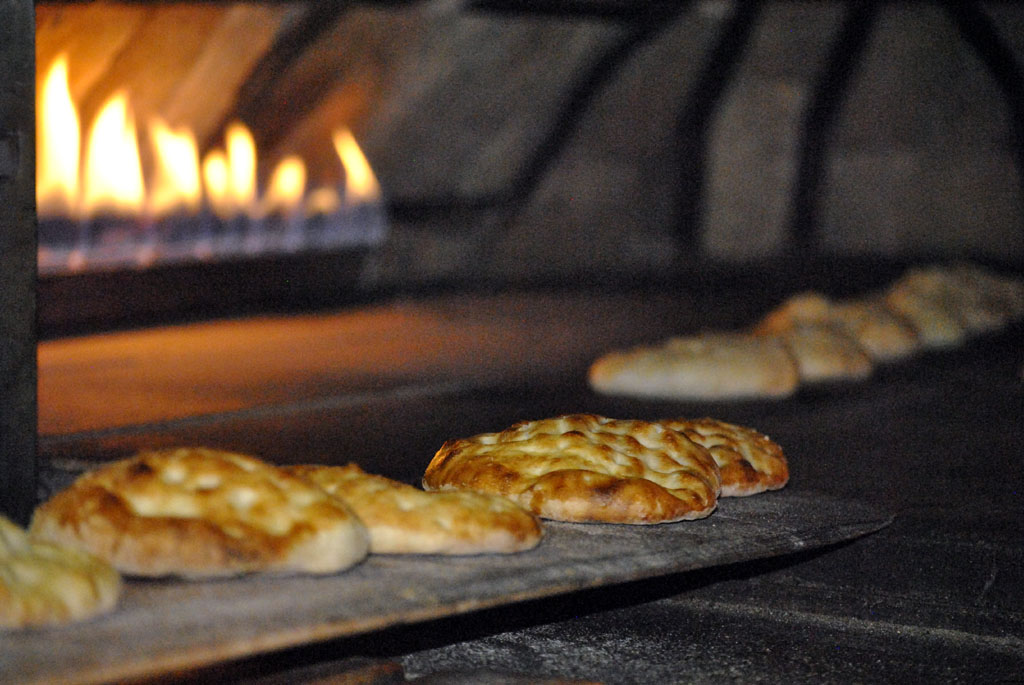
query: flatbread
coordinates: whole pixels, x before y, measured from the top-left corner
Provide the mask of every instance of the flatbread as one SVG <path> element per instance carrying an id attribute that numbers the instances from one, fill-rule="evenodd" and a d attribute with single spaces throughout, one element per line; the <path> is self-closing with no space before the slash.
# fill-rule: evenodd
<path id="1" fill-rule="evenodd" d="M 427 492 L 383 476 L 367 473 L 354 463 L 343 466 L 301 465 L 286 468 L 289 472 L 307 479 L 345 502 L 367 527 L 370 538 L 370 552 L 377 554 L 430 554 L 459 555 L 520 552 L 535 547 L 542 538 L 541 524 L 533 515 L 506 497 L 468 491 Z"/>
<path id="2" fill-rule="evenodd" d="M 541 420 L 521 422 L 501 432 L 484 434 L 445 443 L 430 462 L 422 481 L 427 490 L 465 489 L 508 497 L 542 518 L 562 521 L 637 524 L 652 524 L 706 517 L 715 509 L 720 483 L 717 466 L 709 452 L 680 433 L 651 422 L 616 420 L 590 414 L 576 414 Z"/>
<path id="3" fill-rule="evenodd" d="M 61 625 L 84 620 L 113 611 L 122 593 L 122 578 L 111 566 L 86 553 L 47 542 L 30 539 L 25 530 L 0 515 L 0 629 Z"/>
<path id="4" fill-rule="evenodd" d="M 920 349 L 920 343 L 916 332 L 910 323 L 888 308 L 879 296 L 867 296 L 842 300 L 833 300 L 818 291 L 805 291 L 791 296 L 765 315 L 753 328 L 754 334 L 767 335 L 784 335 L 799 327 L 816 327 L 828 325 L 849 337 L 872 361 L 885 362 L 907 357 Z M 858 368 L 866 366 L 861 359 L 853 364 Z M 841 343 L 842 347 L 849 348 L 849 344 Z M 859 356 L 852 349 L 853 356 Z M 852 375 L 857 378 L 856 370 Z"/>
<path id="5" fill-rule="evenodd" d="M 596 360 L 588 370 L 588 380 L 591 387 L 602 394 L 661 399 L 703 400 L 735 400 L 751 398 L 780 398 L 790 396 L 799 385 L 799 373 L 797 364 L 782 342 L 774 337 L 725 332 L 671 338 L 658 345 L 639 347 L 630 350 L 609 352 Z"/>
<path id="6" fill-rule="evenodd" d="M 918 334 L 923 346 L 932 349 L 952 348 L 963 344 L 969 336 L 970 331 L 964 317 L 964 302 L 956 292 L 956 288 L 943 267 L 934 267 L 910 269 L 887 288 L 884 294 L 884 300 L 887 305 L 910 322 Z"/>
<path id="7" fill-rule="evenodd" d="M 1003 276 L 980 266 L 964 262 L 955 264 L 945 269 L 944 274 L 960 317 L 969 331 L 977 334 L 997 331 L 1024 315 L 1024 283 L 1017 279 Z"/>
<path id="8" fill-rule="evenodd" d="M 926 346 L 934 348 L 948 348 L 961 344 L 971 336 L 998 331 L 1024 316 L 1024 281 L 1018 278 L 1002 275 L 978 265 L 964 262 L 948 266 L 940 265 L 910 269 L 885 292 L 885 300 L 888 305 L 909 319 L 921 336 Z"/>
<path id="9" fill-rule="evenodd" d="M 177 448 L 143 453 L 87 472 L 35 510 L 30 529 L 34 536 L 90 552 L 128 575 L 197 578 L 230 576 L 247 573 L 334 573 L 354 565 L 368 554 L 369 542 L 365 527 L 344 504 L 308 482 L 250 456 L 203 448 Z"/>
<path id="10" fill-rule="evenodd" d="M 800 382 L 807 384 L 864 380 L 872 374 L 874 365 L 869 356 L 854 339 L 837 326 L 828 322 L 814 323 L 795 323 L 789 328 L 774 334 L 783 344 L 796 362 Z"/>
<path id="11" fill-rule="evenodd" d="M 910 323 L 887 306 L 880 295 L 873 294 L 860 297 L 837 301 L 832 304 L 829 318 L 852 336 L 873 361 L 886 363 L 911 357 L 922 348 L 917 332 Z"/>
<path id="12" fill-rule="evenodd" d="M 780 446 L 765 435 L 754 429 L 710 418 L 688 419 L 676 418 L 661 420 L 660 424 L 682 433 L 698 444 L 708 449 L 719 468 L 721 476 L 721 497 L 747 496 L 784 487 L 789 481 L 788 461 Z"/>
<path id="13" fill-rule="evenodd" d="M 792 329 L 795 325 L 829 323 L 831 319 L 832 303 L 826 295 L 813 290 L 800 292 L 790 296 L 770 311 L 759 321 L 753 326 L 752 331 L 755 335 L 769 335 L 778 334 Z"/>

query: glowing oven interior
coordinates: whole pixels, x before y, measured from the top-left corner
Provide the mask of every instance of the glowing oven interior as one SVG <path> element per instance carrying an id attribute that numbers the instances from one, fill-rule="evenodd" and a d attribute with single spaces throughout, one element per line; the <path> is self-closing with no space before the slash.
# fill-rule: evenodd
<path id="1" fill-rule="evenodd" d="M 1024 252 L 1024 199 L 1020 10 L 1012 3 L 746 3 L 723 1 L 631 3 L 612 0 L 471 0 L 461 2 L 271 3 L 43 3 L 36 5 L 37 88 L 61 137 L 43 119 L 39 160 L 40 262 L 44 272 L 250 255 L 255 252 L 297 254 L 352 245 L 374 247 L 379 283 L 399 286 L 457 282 L 590 284 L 671 278 L 710 266 L 761 265 L 788 259 L 797 264 L 841 258 L 900 259 L 948 254 L 1015 263 Z M 357 185 L 366 159 L 383 192 Z M 357 140 L 361 153 L 338 150 L 342 141 Z"/>
<path id="2" fill-rule="evenodd" d="M 246 72 L 288 15 L 284 8 L 209 6 L 153 11 L 127 6 L 40 6 L 37 11 L 37 209 L 39 221 L 39 269 L 44 274 L 143 267 L 159 263 L 206 261 L 378 245 L 384 238 L 386 223 L 379 185 L 346 120 L 326 121 L 309 144 L 332 150 L 336 156 L 326 161 L 321 153 L 312 167 L 284 141 L 277 149 L 261 150 L 247 124 L 231 118 L 230 100 L 213 95 L 238 91 Z M 148 49 L 146 38 L 159 31 L 159 46 Z M 139 52 L 153 61 L 132 69 Z M 100 20 L 113 29 L 89 31 Z M 207 110 L 193 110 L 195 99 Z M 78 28 L 70 37 L 65 26 Z M 215 54 L 221 63 L 209 64 Z"/>

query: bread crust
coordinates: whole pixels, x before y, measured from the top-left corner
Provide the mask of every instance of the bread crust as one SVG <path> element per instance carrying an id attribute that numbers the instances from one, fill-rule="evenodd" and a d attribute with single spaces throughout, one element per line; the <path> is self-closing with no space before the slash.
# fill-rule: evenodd
<path id="1" fill-rule="evenodd" d="M 781 333 L 790 329 L 797 323 L 825 323 L 830 321 L 832 304 L 828 297 L 819 292 L 811 290 L 797 293 L 790 296 L 769 312 L 753 326 L 752 332 L 757 335 L 771 335 Z"/>
<path id="2" fill-rule="evenodd" d="M 588 370 L 588 381 L 594 390 L 604 394 L 663 399 L 730 400 L 753 398 L 780 398 L 790 396 L 799 386 L 799 373 L 797 364 L 782 342 L 774 337 L 725 332 L 671 338 L 657 345 L 610 352 L 598 358 Z"/>
<path id="3" fill-rule="evenodd" d="M 30 539 L 25 530 L 0 515 L 0 630 L 29 627 L 60 625 L 84 620 L 113 611 L 122 593 L 122 578 L 111 566 L 84 552 L 47 542 Z"/>
<path id="4" fill-rule="evenodd" d="M 917 332 L 909 322 L 886 305 L 880 295 L 869 295 L 864 297 L 841 300 L 833 304 L 830 317 L 849 334 L 853 336 L 871 359 L 880 362 L 889 362 L 910 357 L 922 348 Z"/>
<path id="5" fill-rule="evenodd" d="M 890 361 L 908 356 L 919 350 L 921 346 L 916 332 L 910 323 L 897 314 L 884 303 L 880 294 L 844 300 L 832 300 L 822 293 L 815 291 L 805 291 L 790 296 L 756 323 L 752 329 L 755 334 L 791 336 L 795 330 L 830 326 L 849 337 L 859 349 L 861 355 L 865 355 L 872 361 Z M 863 367 L 863 361 L 857 361 L 856 366 Z"/>
<path id="6" fill-rule="evenodd" d="M 427 492 L 380 475 L 367 473 L 354 463 L 343 466 L 301 465 L 286 468 L 290 473 L 305 478 L 346 503 L 366 525 L 370 536 L 370 552 L 377 554 L 422 554 L 467 555 L 490 553 L 514 553 L 534 548 L 542 538 L 542 527 L 535 516 L 505 497 L 469 491 Z"/>
<path id="7" fill-rule="evenodd" d="M 489 433 L 445 443 L 431 461 L 422 480 L 425 490 L 466 489 L 506 496 L 543 518 L 574 522 L 653 524 L 707 517 L 715 509 L 720 483 L 719 471 L 709 452 L 682 434 L 650 422 L 615 420 L 591 414 L 572 414 L 545 420 L 521 422 L 499 433 Z"/>
<path id="8" fill-rule="evenodd" d="M 951 265 L 936 265 L 909 269 L 883 293 L 886 304 L 908 319 L 918 332 L 926 348 L 950 348 L 962 343 L 971 336 L 997 331 L 1024 315 L 1024 282 L 1017 278 L 1004 276 L 977 265 L 968 263 L 959 263 Z"/>
<path id="9" fill-rule="evenodd" d="M 786 329 L 774 334 L 784 345 L 796 362 L 800 381 L 807 384 L 856 380 L 863 380 L 873 373 L 874 365 L 867 353 L 849 336 L 838 327 L 828 322 L 814 323 L 799 322 Z"/>
<path id="10" fill-rule="evenodd" d="M 950 348 L 960 345 L 968 338 L 969 332 L 958 298 L 943 267 L 932 267 L 911 269 L 888 287 L 884 294 L 884 301 L 889 307 L 908 320 L 917 332 L 924 347 L 933 349 Z"/>
<path id="11" fill-rule="evenodd" d="M 698 444 L 709 450 L 720 470 L 722 483 L 721 497 L 747 496 L 770 490 L 780 489 L 788 483 L 789 477 L 788 461 L 781 447 L 767 436 L 751 428 L 707 417 L 696 419 L 676 418 L 659 421 L 662 425 L 682 433 Z"/>
<path id="12" fill-rule="evenodd" d="M 955 305 L 961 319 L 972 334 L 981 334 L 999 330 L 1024 314 L 1024 283 L 1016 279 L 1008 278 L 973 264 L 963 262 L 952 265 L 945 270 L 945 278 L 953 294 Z"/>
<path id="13" fill-rule="evenodd" d="M 127 575 L 196 578 L 218 577 L 252 573 L 333 573 L 354 565 L 368 554 L 368 536 L 362 524 L 344 504 L 307 482 L 251 456 L 203 448 L 176 448 L 139 453 L 134 457 L 102 466 L 79 477 L 74 483 L 37 508 L 30 527 L 33 536 L 81 549 L 97 556 Z"/>

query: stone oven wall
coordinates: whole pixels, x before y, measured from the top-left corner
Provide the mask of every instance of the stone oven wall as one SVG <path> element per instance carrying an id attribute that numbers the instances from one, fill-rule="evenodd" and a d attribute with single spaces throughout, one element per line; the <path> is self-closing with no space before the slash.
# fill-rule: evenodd
<path id="1" fill-rule="evenodd" d="M 1020 159 L 1024 9 L 1012 3 L 933 3 L 703 2 L 650 5 L 636 10 L 526 12 L 515 4 L 437 2 L 415 5 L 421 22 L 418 41 L 403 51 L 390 87 L 367 120 L 366 147 L 397 212 L 381 267 L 384 280 L 432 280 L 460 276 L 518 281 L 598 274 L 655 274 L 702 259 L 734 264 L 792 255 L 971 256 L 1021 262 L 1024 252 Z"/>

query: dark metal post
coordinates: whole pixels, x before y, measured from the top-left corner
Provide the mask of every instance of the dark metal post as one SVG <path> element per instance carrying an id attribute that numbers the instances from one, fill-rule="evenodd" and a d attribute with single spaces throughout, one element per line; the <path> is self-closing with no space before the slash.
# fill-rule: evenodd
<path id="1" fill-rule="evenodd" d="M 37 431 L 35 297 L 37 253 L 35 212 L 34 31 L 34 4 L 26 0 L 0 0 L 0 512 L 22 523 L 26 522 L 35 504 L 37 483 L 36 436 Z"/>

